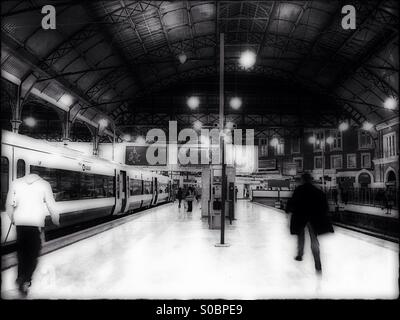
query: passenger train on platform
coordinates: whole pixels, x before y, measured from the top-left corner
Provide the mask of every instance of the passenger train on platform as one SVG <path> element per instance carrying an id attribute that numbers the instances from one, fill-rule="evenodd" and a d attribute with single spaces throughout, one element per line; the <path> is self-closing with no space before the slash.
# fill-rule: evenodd
<path id="1" fill-rule="evenodd" d="M 1 239 L 2 245 L 11 243 L 15 241 L 15 229 L 5 211 L 5 203 L 9 187 L 13 180 L 24 176 L 29 173 L 36 173 L 50 183 L 60 215 L 60 228 L 67 227 L 103 217 L 121 215 L 171 201 L 171 178 L 148 171 L 141 170 L 125 165 L 93 156 L 88 156 L 79 151 L 64 147 L 55 146 L 45 141 L 32 138 L 7 131 L 2 131 L 1 148 L 1 206 L 2 234 Z M 51 221 L 49 213 L 46 222 L 45 231 L 53 230 L 57 228 Z"/>

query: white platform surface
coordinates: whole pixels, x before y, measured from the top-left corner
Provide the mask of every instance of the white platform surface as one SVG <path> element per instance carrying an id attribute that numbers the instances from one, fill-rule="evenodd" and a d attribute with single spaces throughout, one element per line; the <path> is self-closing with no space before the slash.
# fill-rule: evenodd
<path id="1" fill-rule="evenodd" d="M 53 299 L 185 299 L 208 298 L 241 299 L 329 298 L 338 299 L 393 299 L 398 297 L 398 245 L 393 243 L 337 227 L 334 234 L 320 237 L 323 273 L 320 278 L 315 272 L 307 235 L 304 260 L 300 262 L 295 261 L 296 238 L 288 233 L 288 217 L 281 212 L 243 200 L 237 202 L 237 220 L 227 225 L 226 240 L 231 247 L 214 247 L 219 241 L 219 230 L 208 230 L 207 221 L 201 220 L 199 206 L 194 203 L 194 212 L 190 214 L 177 209 L 177 203 L 152 209 L 149 213 L 125 224 L 41 257 L 28 298 Z M 16 267 L 2 271 L 2 298 L 9 299 L 18 298 L 15 285 Z"/>

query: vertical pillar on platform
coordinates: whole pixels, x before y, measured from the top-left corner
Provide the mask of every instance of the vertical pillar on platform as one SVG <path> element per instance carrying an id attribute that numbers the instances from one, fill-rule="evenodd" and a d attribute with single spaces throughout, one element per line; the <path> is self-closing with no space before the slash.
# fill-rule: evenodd
<path id="1" fill-rule="evenodd" d="M 11 105 L 12 109 L 12 118 L 10 122 L 11 122 L 12 128 L 12 132 L 17 133 L 19 132 L 19 128 L 22 122 L 21 118 L 22 112 L 22 103 L 23 99 L 21 97 L 21 84 L 18 88 L 17 95 L 16 103 Z"/>
<path id="2" fill-rule="evenodd" d="M 64 114 L 63 125 L 63 135 L 62 140 L 64 145 L 65 145 L 66 147 L 71 140 L 71 132 L 72 122 L 70 119 L 70 111 L 69 111 Z"/>
<path id="3" fill-rule="evenodd" d="M 100 134 L 100 128 L 98 127 L 89 127 L 90 130 L 92 135 L 93 151 L 93 155 L 98 156 L 99 154 L 99 144 L 101 132 Z"/>
<path id="4" fill-rule="evenodd" d="M 93 155 L 98 156 L 99 154 L 99 143 L 100 137 L 98 133 L 98 129 L 96 129 L 94 130 L 93 139 Z"/>
<path id="5" fill-rule="evenodd" d="M 225 150 L 224 127 L 225 123 L 224 100 L 224 33 L 220 33 L 220 51 L 219 90 L 219 119 L 220 137 L 221 159 L 220 157 L 222 170 L 221 177 L 221 226 L 220 243 L 216 244 L 216 246 L 221 247 L 227 247 L 230 245 L 225 243 L 225 212 L 226 190 L 226 173 Z"/>

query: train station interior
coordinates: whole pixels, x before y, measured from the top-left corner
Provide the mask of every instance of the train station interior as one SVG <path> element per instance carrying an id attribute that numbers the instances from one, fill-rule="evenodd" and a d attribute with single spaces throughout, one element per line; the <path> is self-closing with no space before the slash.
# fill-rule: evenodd
<path id="1" fill-rule="evenodd" d="M 399 294 L 399 217 L 398 208 L 399 166 L 399 3 L 393 0 L 311 1 L 42 1 L 10 0 L 1 2 L 1 280 L 1 299 L 282 299 L 397 299 Z M 21 264 L 18 224 L 10 211 L 18 209 L 15 185 L 34 174 L 50 185 L 60 225 L 55 224 L 50 207 L 40 231 L 41 250 L 26 296 L 21 297 L 16 280 Z M 316 233 L 306 224 L 304 255 L 298 251 L 299 236 L 292 232 L 294 194 L 307 178 L 327 204 L 324 214 L 333 231 Z M 320 261 L 315 258 L 316 245 Z"/>

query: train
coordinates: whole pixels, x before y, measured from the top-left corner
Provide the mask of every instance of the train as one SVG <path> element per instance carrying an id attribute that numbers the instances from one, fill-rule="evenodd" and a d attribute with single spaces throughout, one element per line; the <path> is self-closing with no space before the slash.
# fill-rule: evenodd
<path id="1" fill-rule="evenodd" d="M 9 187 L 14 180 L 24 176 L 29 173 L 36 173 L 50 183 L 56 202 L 56 207 L 60 213 L 60 228 L 68 227 L 104 217 L 124 215 L 172 201 L 172 186 L 170 178 L 144 169 L 140 169 L 94 156 L 89 156 L 79 151 L 63 146 L 57 146 L 46 141 L 33 138 L 8 131 L 2 130 L 1 149 L 1 219 L 2 229 L 1 242 L 2 246 L 15 243 L 16 237 L 15 229 L 5 211 L 5 203 Z M 49 212 L 46 218 L 45 231 L 51 231 L 57 228 L 51 221 Z"/>

